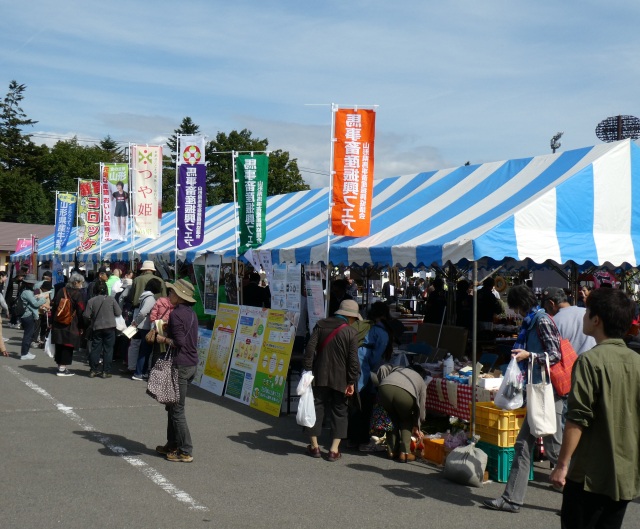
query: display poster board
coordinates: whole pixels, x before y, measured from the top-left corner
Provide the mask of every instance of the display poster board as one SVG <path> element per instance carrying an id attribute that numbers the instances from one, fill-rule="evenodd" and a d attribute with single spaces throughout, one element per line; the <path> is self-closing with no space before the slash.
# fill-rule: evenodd
<path id="1" fill-rule="evenodd" d="M 199 326 L 198 333 L 198 343 L 197 345 L 198 361 L 196 373 L 192 383 L 199 386 L 203 375 L 211 342 L 213 331 Z"/>
<path id="2" fill-rule="evenodd" d="M 274 416 L 279 416 L 282 402 L 295 334 L 295 329 L 286 311 L 269 309 L 268 314 L 265 334 L 260 354 L 250 399 L 250 407 Z"/>
<path id="3" fill-rule="evenodd" d="M 199 386 L 217 395 L 222 395 L 231 352 L 233 345 L 239 318 L 240 307 L 228 304 L 220 304 L 218 308 L 215 324 L 206 362 L 204 368 L 204 372 Z"/>
<path id="4" fill-rule="evenodd" d="M 320 264 L 309 264 L 305 266 L 305 279 L 307 294 L 307 309 L 309 321 L 309 331 L 311 332 L 319 320 L 325 317 L 325 304 L 324 293 L 322 283 L 322 270 Z"/>
<path id="5" fill-rule="evenodd" d="M 216 254 L 211 253 L 206 255 L 205 262 L 205 273 L 203 302 L 205 314 L 211 315 L 215 315 L 217 310 L 218 292 L 221 264 L 221 256 Z"/>
<path id="6" fill-rule="evenodd" d="M 271 296 L 271 308 L 279 310 L 287 310 L 300 312 L 300 301 L 302 284 L 301 277 L 301 265 L 287 264 L 273 265 L 273 271 L 272 280 L 270 284 Z"/>
<path id="7" fill-rule="evenodd" d="M 241 306 L 237 332 L 231 358 L 225 396 L 244 404 L 249 405 L 257 367 L 265 333 L 269 309 L 259 307 Z"/>

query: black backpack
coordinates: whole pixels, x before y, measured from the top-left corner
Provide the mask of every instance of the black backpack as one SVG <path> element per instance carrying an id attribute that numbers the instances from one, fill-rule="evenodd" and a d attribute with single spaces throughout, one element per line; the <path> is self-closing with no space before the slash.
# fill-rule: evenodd
<path id="1" fill-rule="evenodd" d="M 17 317 L 20 318 L 25 314 L 26 310 L 26 305 L 21 295 L 16 299 L 16 301 L 14 307 L 14 312 Z"/>

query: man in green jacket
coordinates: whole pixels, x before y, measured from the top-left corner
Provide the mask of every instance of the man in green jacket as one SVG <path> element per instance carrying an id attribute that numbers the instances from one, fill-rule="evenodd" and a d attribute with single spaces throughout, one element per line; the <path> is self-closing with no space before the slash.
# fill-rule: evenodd
<path id="1" fill-rule="evenodd" d="M 616 289 L 601 288 L 593 291 L 586 300 L 586 310 L 583 320 L 583 332 L 595 338 L 597 345 L 592 349 L 580 355 L 574 367 L 563 441 L 557 465 L 549 477 L 556 487 L 564 487 L 561 515 L 563 529 L 590 527 L 621 528 L 628 502 L 640 495 L 640 365 L 640 355 L 627 347 L 623 339 L 630 327 L 635 313 L 635 306 L 626 294 Z"/>

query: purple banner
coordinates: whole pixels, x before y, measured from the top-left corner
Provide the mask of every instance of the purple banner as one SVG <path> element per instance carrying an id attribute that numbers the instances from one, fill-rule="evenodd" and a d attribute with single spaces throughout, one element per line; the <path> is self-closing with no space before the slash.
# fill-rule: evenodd
<path id="1" fill-rule="evenodd" d="M 204 225 L 206 201 L 206 166 L 202 164 L 191 165 L 183 164 L 179 166 L 179 180 L 177 210 L 178 225 L 177 242 L 177 250 L 182 250 L 192 248 L 202 244 L 204 237 Z"/>

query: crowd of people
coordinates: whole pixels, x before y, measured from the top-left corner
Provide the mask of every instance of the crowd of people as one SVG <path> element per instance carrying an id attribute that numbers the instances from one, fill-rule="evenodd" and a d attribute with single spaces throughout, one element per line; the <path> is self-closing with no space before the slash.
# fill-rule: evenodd
<path id="1" fill-rule="evenodd" d="M 533 384 L 540 380 L 547 361 L 552 366 L 563 360 L 563 340 L 568 340 L 578 356 L 573 373 L 571 390 L 565 395 L 554 392 L 555 433 L 543 437 L 545 452 L 552 469 L 550 479 L 554 488 L 564 494 L 560 513 L 563 527 L 620 527 L 629 501 L 640 495 L 640 356 L 623 341 L 637 314 L 637 305 L 621 290 L 612 288 L 582 289 L 575 306 L 562 288 L 548 287 L 542 291 L 540 299 L 528 285 L 513 285 L 507 292 L 507 305 L 523 320 L 511 356 L 525 369 L 532 367 Z M 22 270 L 9 287 L 10 304 L 0 297 L 0 308 L 11 313 L 12 327 L 23 329 L 20 359 L 33 359 L 32 346 L 47 337 L 51 343 L 58 376 L 73 376 L 70 365 L 82 349 L 88 351 L 89 377 L 111 378 L 114 350 L 126 361 L 125 374 L 135 381 L 145 380 L 157 359 L 169 348 L 178 374 L 179 396 L 177 403 L 167 405 L 167 440 L 155 450 L 172 462 L 193 462 L 193 445 L 185 413 L 187 388 L 195 375 L 197 363 L 198 318 L 192 308 L 195 303 L 193 284 L 183 279 L 170 283 L 157 278 L 153 261 L 144 261 L 136 278 L 129 272 L 101 269 L 91 283 L 75 270 L 64 284 L 52 289 L 50 273 L 40 280 Z M 350 280 L 338 280 L 332 285 L 329 317 L 320 320 L 311 331 L 303 355 L 303 370 L 312 372 L 316 423 L 306 429 L 309 440 L 305 454 L 334 463 L 342 458 L 341 443 L 346 440 L 347 447 L 369 452 L 381 446 L 371 438 L 383 413 L 387 443 L 382 445 L 390 458 L 405 464 L 416 459 L 411 449 L 412 437 L 422 439 L 426 400 L 425 371 L 418 365 L 403 367 L 391 364 L 393 344 L 401 336 L 386 302 L 373 303 L 364 320 Z M 484 507 L 516 514 L 524 506 L 532 457 L 537 438 L 531 432 L 529 420 L 524 420 L 515 442 L 513 461 L 503 495 L 483 502 Z M 478 295 L 478 306 L 488 323 L 503 310 L 489 278 Z M 268 307 L 266 298 L 254 276 L 245 287 L 244 296 L 257 306 Z M 447 301 L 442 284 L 435 280 L 429 294 L 436 319 L 441 317 L 441 305 Z M 137 330 L 129 340 L 116 332 L 119 318 Z M 319 441 L 327 423 L 330 431 L 328 450 L 324 453 Z M 0 335 L 0 353 L 8 355 Z M 6 275 L 0 272 L 0 283 L 6 282 Z"/>
<path id="2" fill-rule="evenodd" d="M 100 267 L 90 282 L 79 270 L 72 271 L 65 283 L 51 287 L 51 272 L 44 271 L 42 281 L 23 270 L 18 271 L 9 289 L 11 303 L 6 303 L 4 296 L 0 296 L 0 308 L 11 315 L 11 327 L 23 330 L 20 359 L 29 361 L 37 357 L 30 349 L 44 348 L 46 340 L 57 367 L 56 376 L 69 377 L 75 374 L 69 367 L 79 356 L 89 364 L 89 378 L 112 378 L 114 351 L 124 363 L 121 371 L 136 381 L 146 380 L 156 360 L 163 354 L 169 354 L 178 372 L 179 397 L 177 403 L 166 405 L 167 417 L 167 442 L 155 449 L 169 461 L 191 462 L 193 447 L 184 411 L 188 385 L 194 377 L 197 363 L 198 320 L 192 308 L 195 303 L 193 285 L 184 279 L 169 283 L 156 276 L 154 261 L 144 261 L 137 276 L 130 271 Z M 117 331 L 119 319 L 122 329 L 129 325 L 137 329 L 131 338 Z M 0 352 L 5 356 L 9 355 L 0 334 Z M 0 283 L 4 284 L 7 275 L 0 272 Z"/>

